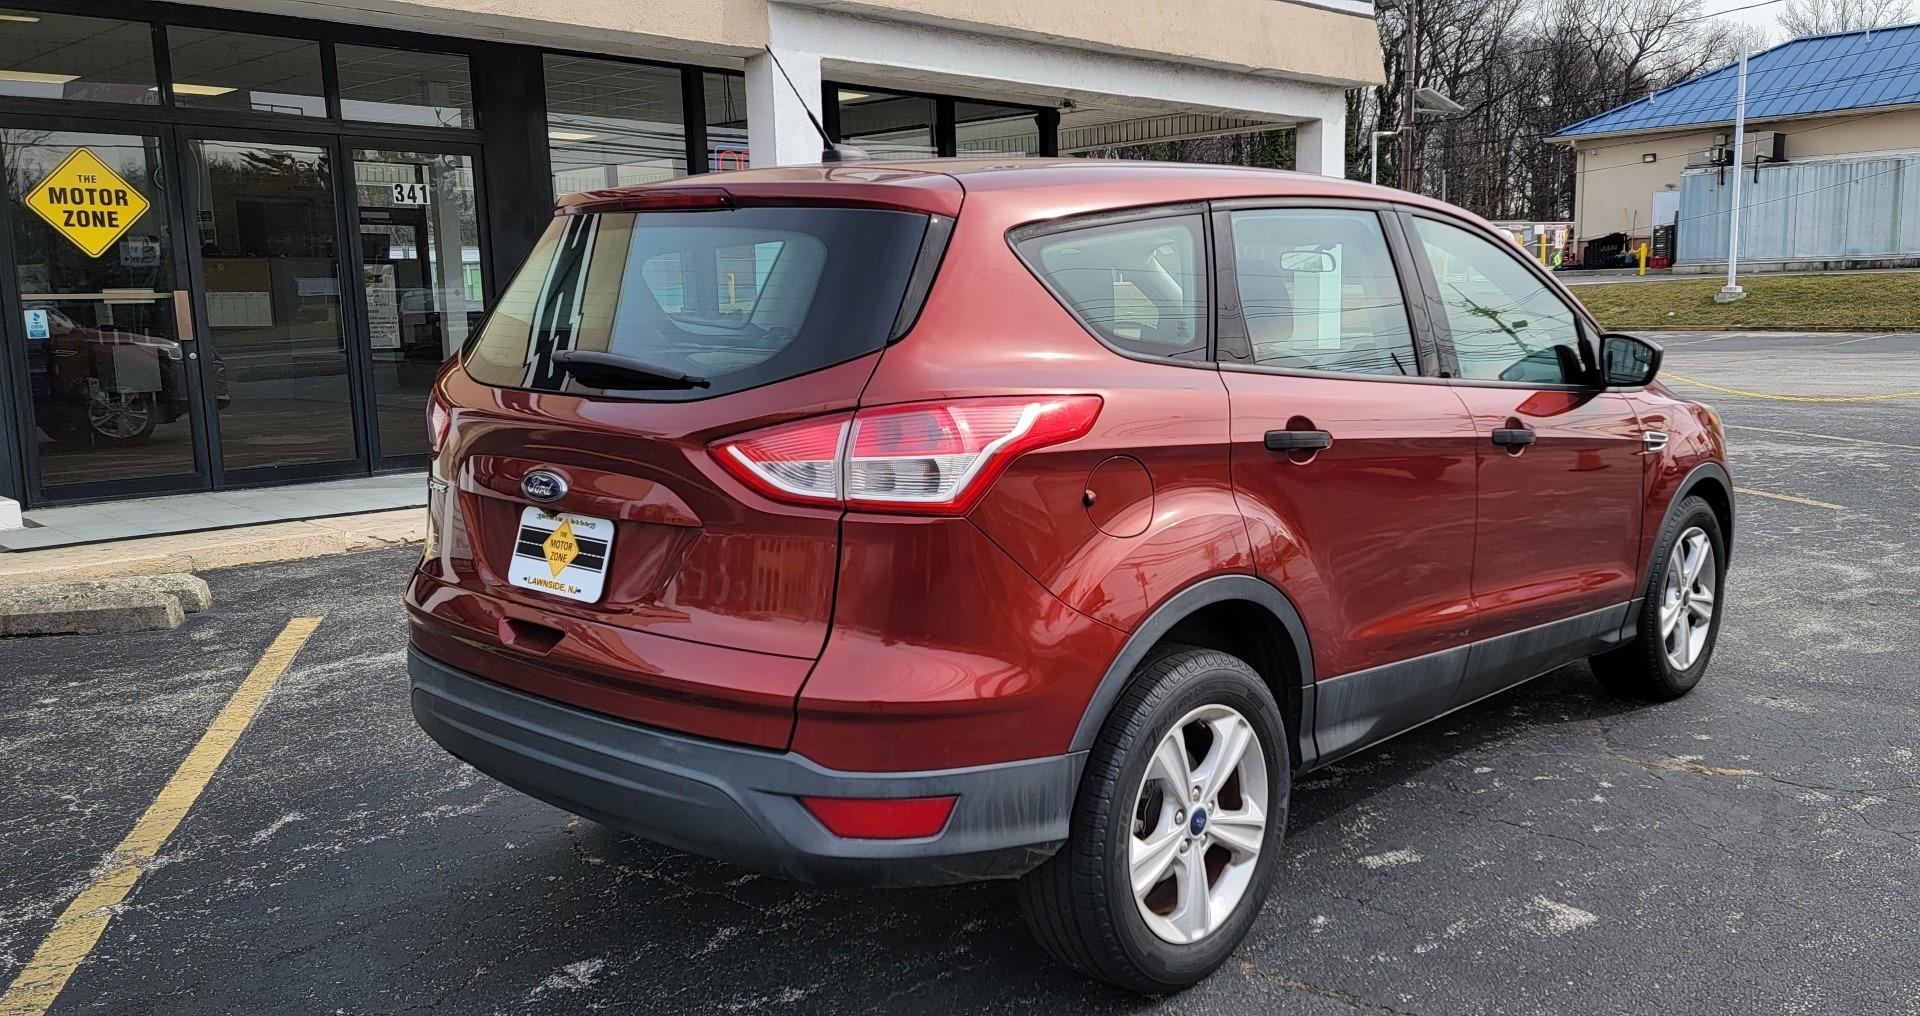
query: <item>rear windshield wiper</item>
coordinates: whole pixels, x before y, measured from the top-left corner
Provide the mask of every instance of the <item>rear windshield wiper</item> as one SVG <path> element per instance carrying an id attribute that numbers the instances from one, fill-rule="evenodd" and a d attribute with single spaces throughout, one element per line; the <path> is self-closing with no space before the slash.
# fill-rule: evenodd
<path id="1" fill-rule="evenodd" d="M 706 388 L 711 385 L 708 380 L 618 354 L 579 350 L 559 350 L 549 355 L 551 363 L 585 385 L 598 388 L 620 390 L 645 389 L 685 389 Z"/>

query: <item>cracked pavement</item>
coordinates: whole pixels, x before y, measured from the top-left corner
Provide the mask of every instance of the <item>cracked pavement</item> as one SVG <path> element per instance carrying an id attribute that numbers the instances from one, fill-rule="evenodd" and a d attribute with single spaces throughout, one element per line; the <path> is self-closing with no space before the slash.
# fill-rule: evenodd
<path id="1" fill-rule="evenodd" d="M 1177 997 L 1135 1000 L 1055 968 L 1028 939 L 1006 884 L 923 891 L 840 892 L 788 885 L 620 836 L 505 789 L 447 756 L 416 730 L 407 711 L 398 592 L 415 553 L 404 549 L 210 573 L 216 605 L 175 632 L 0 642 L 0 759 L 0 985 L 10 981 L 290 616 L 327 618 L 57 1001 L 53 1013 L 1096 1012 L 1367 1014 L 1920 1013 L 1920 673 L 1920 400 L 1851 404 L 1788 403 L 1706 394 L 1728 422 L 1739 486 L 1842 506 L 1842 510 L 1741 494 L 1725 625 L 1711 671 L 1693 696 L 1656 707 L 1609 697 L 1576 665 L 1300 780 L 1280 882 L 1245 945 L 1211 980 Z M 1920 336 L 1710 334 L 1667 336 L 1674 372 L 1750 391 L 1848 395 L 1917 387 Z"/>

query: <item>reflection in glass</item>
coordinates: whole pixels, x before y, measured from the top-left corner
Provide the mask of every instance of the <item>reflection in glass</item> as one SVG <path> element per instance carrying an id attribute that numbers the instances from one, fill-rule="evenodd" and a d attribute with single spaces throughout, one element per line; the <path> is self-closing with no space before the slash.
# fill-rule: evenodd
<path id="1" fill-rule="evenodd" d="M 152 32 L 148 24 L 0 7 L 0 96 L 147 104 L 158 103 L 157 78 L 154 68 Z"/>
<path id="2" fill-rule="evenodd" d="M 705 116 L 709 164 L 709 171 L 716 172 L 748 168 L 750 163 L 747 126 L 747 104 L 744 75 L 706 71 L 704 76 Z"/>
<path id="3" fill-rule="evenodd" d="M 426 454 L 425 409 L 429 388 L 443 361 L 461 347 L 482 318 L 484 294 L 473 168 L 468 156 L 364 149 L 354 152 L 358 220 L 381 454 L 386 460 Z"/>
<path id="4" fill-rule="evenodd" d="M 195 140 L 189 146 L 198 237 L 206 284 L 207 332 L 226 367 L 233 403 L 220 415 L 221 454 L 227 470 L 352 461 L 356 456 L 344 341 L 330 159 L 322 148 Z"/>
<path id="5" fill-rule="evenodd" d="M 176 103 L 185 107 L 246 111 L 320 117 L 326 115 L 318 42 L 194 28 L 170 27 L 167 32 L 171 61 L 172 89 Z"/>
<path id="6" fill-rule="evenodd" d="M 956 100 L 954 104 L 956 153 L 960 157 L 1013 156 L 1038 156 L 1040 152 L 1040 134 L 1038 114 L 1030 109 L 980 102 Z"/>
<path id="7" fill-rule="evenodd" d="M 151 137 L 8 129 L 0 131 L 0 162 L 16 260 L 12 270 L 23 304 L 28 377 L 42 488 L 194 473 L 195 469 L 186 350 L 175 331 L 171 294 L 175 281 L 157 139 Z M 83 146 L 150 202 L 150 208 L 98 258 L 92 257 L 24 207 L 23 200 L 58 165 Z"/>
<path id="8" fill-rule="evenodd" d="M 464 55 L 413 51 L 343 44 L 335 48 L 343 118 L 354 120 L 469 129 L 475 126 L 468 62 Z"/>
<path id="9" fill-rule="evenodd" d="M 936 105 L 933 98 L 895 94 L 843 86 L 838 90 L 839 140 L 864 150 L 873 160 L 894 160 L 928 158 L 938 155 L 935 135 Z"/>
<path id="10" fill-rule="evenodd" d="M 681 176 L 687 173 L 682 89 L 679 70 L 612 61 L 547 54 L 544 59 L 550 157 L 556 194 L 658 181 Z"/>

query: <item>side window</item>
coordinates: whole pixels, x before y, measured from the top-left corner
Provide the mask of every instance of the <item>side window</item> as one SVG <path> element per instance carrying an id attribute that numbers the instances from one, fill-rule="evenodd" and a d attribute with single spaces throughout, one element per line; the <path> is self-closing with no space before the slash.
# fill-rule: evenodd
<path id="1" fill-rule="evenodd" d="M 1368 211 L 1327 209 L 1273 209 L 1234 212 L 1231 219 L 1237 281 L 1254 364 L 1276 367 L 1373 375 L 1417 375 L 1419 371 L 1409 320 L 1378 215 Z"/>
<path id="2" fill-rule="evenodd" d="M 1462 376 L 1469 379 L 1551 384 L 1580 384 L 1585 375 L 1579 344 L 1579 330 L 1574 312 L 1513 256 L 1490 240 L 1461 228 L 1426 218 L 1415 217 L 1416 228 L 1444 304 Z"/>
<path id="3" fill-rule="evenodd" d="M 1019 242 L 1016 248 L 1029 267 L 1084 324 L 1109 343 L 1126 351 L 1162 357 L 1205 359 L 1207 348 L 1207 300 L 1203 226 L 1197 214 L 1126 222 L 1046 234 Z"/>

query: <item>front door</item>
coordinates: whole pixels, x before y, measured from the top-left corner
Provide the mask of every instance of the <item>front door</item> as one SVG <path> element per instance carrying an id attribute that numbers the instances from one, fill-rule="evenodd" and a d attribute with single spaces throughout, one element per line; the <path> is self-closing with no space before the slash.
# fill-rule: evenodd
<path id="1" fill-rule="evenodd" d="M 1292 596 L 1310 638 L 1318 684 L 1316 734 L 1322 758 L 1330 759 L 1429 719 L 1451 702 L 1462 672 L 1469 632 L 1475 517 L 1475 438 L 1465 410 L 1446 381 L 1432 376 L 1433 357 L 1417 343 L 1382 215 L 1371 208 L 1274 207 L 1239 210 L 1215 216 L 1221 295 L 1219 363 L 1231 399 L 1231 480 L 1247 521 L 1259 571 Z"/>
<path id="2" fill-rule="evenodd" d="M 1618 630 L 1618 606 L 1637 597 L 1643 456 L 1639 424 L 1627 397 L 1598 388 L 1582 345 L 1580 315 L 1508 244 L 1457 221 L 1410 215 L 1413 243 L 1441 309 L 1435 327 L 1451 340 L 1441 345 L 1458 393 L 1474 417 L 1479 476 L 1479 520 L 1473 572 L 1476 641 L 1542 628 L 1538 646 L 1551 649 L 1597 636 L 1610 619 Z"/>
<path id="3" fill-rule="evenodd" d="M 199 430 L 215 393 L 203 391 L 200 355 L 182 263 L 183 244 L 176 223 L 175 179 L 166 169 L 169 138 L 162 132 L 56 129 L 56 124 L 0 124 L 0 170 L 7 200 L 0 214 L 0 252 L 8 255 L 0 289 L 10 288 L 15 312 L 0 334 L 10 337 L 2 362 L 23 412 L 17 416 L 30 503 L 148 491 L 204 489 L 208 481 Z"/>

